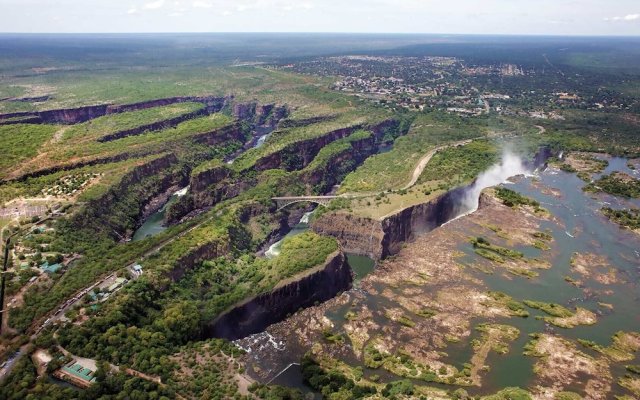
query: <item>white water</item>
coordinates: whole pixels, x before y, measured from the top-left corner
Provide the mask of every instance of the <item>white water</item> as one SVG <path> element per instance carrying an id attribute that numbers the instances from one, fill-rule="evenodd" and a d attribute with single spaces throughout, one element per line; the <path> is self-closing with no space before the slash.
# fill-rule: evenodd
<path id="1" fill-rule="evenodd" d="M 303 232 L 307 230 L 309 221 L 313 211 L 303 214 L 297 225 L 281 240 L 271 245 L 265 253 L 265 257 L 270 259 L 276 257 L 280 254 L 281 250 L 281 246 L 283 242 L 287 237 L 294 236 Z"/>
<path id="2" fill-rule="evenodd" d="M 254 148 L 258 148 L 262 146 L 265 142 L 266 140 L 270 135 L 271 134 L 267 134 L 260 136 L 255 145 Z"/>
<path id="3" fill-rule="evenodd" d="M 478 176 L 473 185 L 466 190 L 455 214 L 457 216 L 447 223 L 472 213 L 478 209 L 479 203 L 479 198 L 482 190 L 503 183 L 508 183 L 508 179 L 514 176 L 521 175 L 530 175 L 532 172 L 525 164 L 520 156 L 513 153 L 509 150 L 505 149 L 502 154 L 500 163 L 494 165 Z"/>
<path id="4" fill-rule="evenodd" d="M 299 222 L 299 224 L 301 224 L 308 225 L 310 218 L 313 213 L 313 211 L 311 212 L 304 213 Z"/>
<path id="5" fill-rule="evenodd" d="M 189 189 L 189 186 L 186 187 L 177 191 L 172 195 L 179 197 L 185 196 Z"/>

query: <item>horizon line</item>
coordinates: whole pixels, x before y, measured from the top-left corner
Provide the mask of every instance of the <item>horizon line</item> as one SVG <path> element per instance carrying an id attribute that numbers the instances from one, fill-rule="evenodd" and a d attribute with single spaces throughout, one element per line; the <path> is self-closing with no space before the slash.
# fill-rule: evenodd
<path id="1" fill-rule="evenodd" d="M 623 35 L 607 34 L 552 34 L 530 33 L 440 33 L 418 32 L 375 32 L 371 31 L 365 32 L 329 31 L 168 31 L 120 32 L 18 32 L 0 31 L 0 35 L 180 35 L 199 34 L 203 35 L 210 34 L 258 34 L 269 35 L 273 34 L 312 35 L 382 35 L 405 36 L 472 36 L 489 37 L 493 36 L 506 37 L 572 37 L 576 38 L 580 37 L 585 38 L 640 38 L 640 34 Z"/>

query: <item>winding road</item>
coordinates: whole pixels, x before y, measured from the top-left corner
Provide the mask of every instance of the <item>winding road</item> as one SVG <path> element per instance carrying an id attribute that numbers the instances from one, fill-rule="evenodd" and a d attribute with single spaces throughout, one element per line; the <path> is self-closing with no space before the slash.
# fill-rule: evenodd
<path id="1" fill-rule="evenodd" d="M 473 139 L 468 139 L 466 140 L 460 141 L 440 146 L 435 148 L 431 150 L 422 157 L 416 166 L 413 172 L 411 180 L 403 187 L 399 190 L 406 190 L 410 188 L 415 185 L 424 170 L 434 155 L 438 152 L 447 148 L 452 147 L 456 147 L 463 146 L 472 142 Z"/>

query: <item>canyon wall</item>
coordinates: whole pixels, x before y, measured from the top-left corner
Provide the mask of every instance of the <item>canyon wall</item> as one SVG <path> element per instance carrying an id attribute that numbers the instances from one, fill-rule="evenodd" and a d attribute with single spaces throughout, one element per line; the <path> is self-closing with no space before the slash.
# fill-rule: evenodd
<path id="1" fill-rule="evenodd" d="M 0 114 L 0 125 L 14 123 L 16 118 L 25 119 L 30 123 L 42 123 L 75 124 L 80 123 L 106 115 L 139 110 L 156 107 L 179 103 L 192 102 L 204 103 L 206 109 L 222 109 L 225 105 L 233 97 L 222 97 L 208 96 L 202 97 L 186 96 L 184 97 L 175 97 L 159 99 L 123 105 L 116 105 L 110 104 L 87 106 L 73 108 L 31 112 L 20 112 L 4 114 Z"/>
<path id="2" fill-rule="evenodd" d="M 271 153 L 258 159 L 255 163 L 252 168 L 257 171 L 262 171 L 272 169 L 284 168 L 288 171 L 299 170 L 308 165 L 322 148 L 335 141 L 346 137 L 358 130 L 364 128 L 364 125 L 355 125 L 353 126 L 334 130 L 317 137 L 292 143 L 284 147 L 282 150 Z"/>
<path id="3" fill-rule="evenodd" d="M 390 216 L 381 221 L 342 212 L 327 213 L 311 223 L 311 227 L 316 233 L 335 237 L 347 253 L 365 255 L 377 260 L 390 256 L 399 252 L 403 243 L 412 239 L 417 235 L 431 231 L 456 216 L 458 212 L 457 208 L 459 201 L 467 187 L 462 187 L 446 193 L 428 202 L 409 207 Z"/>
<path id="4" fill-rule="evenodd" d="M 300 180 L 306 185 L 314 189 L 320 193 L 325 193 L 331 190 L 333 186 L 341 182 L 346 175 L 354 170 L 370 156 L 377 153 L 378 147 L 375 136 L 369 137 L 351 142 L 349 147 L 341 151 L 331 155 L 324 164 L 319 167 L 312 170 L 303 170 L 300 174 Z"/>
<path id="5" fill-rule="evenodd" d="M 474 181 L 468 185 L 454 189 L 428 202 L 412 206 L 402 210 L 380 221 L 351 214 L 340 212 L 327 213 L 311 223 L 311 228 L 317 233 L 335 237 L 346 252 L 368 256 L 374 259 L 382 259 L 399 252 L 404 242 L 412 240 L 416 236 L 430 231 L 454 218 L 464 211 L 462 201 L 467 191 L 474 185 Z M 554 154 L 547 146 L 542 146 L 538 150 L 531 161 L 527 162 L 531 169 L 544 167 L 548 158 Z M 485 199 L 480 195 L 480 207 Z"/>
<path id="6" fill-rule="evenodd" d="M 219 102 L 212 105 L 207 105 L 196 111 L 188 113 L 168 119 L 159 121 L 129 129 L 116 132 L 112 134 L 106 135 L 98 139 L 98 142 L 107 142 L 131 136 L 139 135 L 148 132 L 171 128 L 176 126 L 181 123 L 191 119 L 216 113 L 222 110 L 224 104 L 223 102 Z"/>
<path id="7" fill-rule="evenodd" d="M 382 246 L 384 239 L 385 233 L 380 222 L 369 218 L 357 216 L 352 214 L 340 212 L 330 212 L 311 222 L 310 226 L 313 231 L 321 235 L 336 237 L 341 246 L 346 253 L 362 255 L 367 256 L 375 260 L 383 258 L 384 250 Z"/>
<path id="8" fill-rule="evenodd" d="M 105 233 L 117 240 L 121 240 L 131 235 L 136 228 L 140 225 L 146 205 L 157 196 L 161 195 L 173 186 L 183 184 L 186 177 L 185 171 L 177 168 L 178 160 L 174 154 L 167 154 L 135 167 L 123 176 L 119 183 L 113 186 L 103 195 L 88 202 L 79 213 L 75 214 L 69 222 L 79 229 L 87 229 Z"/>
<path id="9" fill-rule="evenodd" d="M 337 251 L 328 257 L 327 261 L 322 265 L 288 279 L 282 282 L 269 292 L 248 299 L 224 313 L 204 328 L 204 337 L 209 338 L 213 337 L 234 340 L 264 331 L 269 325 L 283 320 L 289 315 L 303 308 L 307 308 L 318 302 L 323 302 L 335 297 L 338 293 L 351 289 L 353 277 L 345 256 L 341 251 Z"/>
<path id="10" fill-rule="evenodd" d="M 187 254 L 178 259 L 173 267 L 168 273 L 169 279 L 173 282 L 179 281 L 184 275 L 188 271 L 192 269 L 198 264 L 206 260 L 210 260 L 227 255 L 231 252 L 232 248 L 230 240 L 225 240 L 217 238 L 190 250 Z"/>
<path id="11" fill-rule="evenodd" d="M 92 159 L 46 168 L 23 174 L 19 176 L 1 180 L 4 182 L 20 182 L 32 178 L 48 175 L 62 171 L 68 171 L 79 168 L 89 166 L 113 163 L 124 161 L 131 158 L 148 156 L 149 152 L 144 151 L 132 153 L 127 152 L 121 153 L 114 156 Z M 207 132 L 197 134 L 192 136 L 194 142 L 213 146 L 234 141 L 243 142 L 246 138 L 239 123 L 233 124 Z"/>
<path id="12" fill-rule="evenodd" d="M 191 181 L 192 189 L 191 193 L 192 197 L 183 199 L 184 204 L 175 206 L 176 209 L 180 208 L 181 213 L 175 213 L 174 222 L 183 216 L 188 209 L 185 203 L 191 203 L 195 209 L 209 207 L 219 202 L 236 196 L 254 185 L 255 171 L 283 168 L 289 171 L 298 171 L 303 169 L 311 163 L 321 149 L 332 142 L 346 137 L 360 129 L 368 129 L 373 133 L 372 137 L 353 142 L 350 150 L 342 152 L 332 156 L 331 160 L 319 169 L 300 173 L 302 181 L 311 186 L 322 184 L 321 192 L 327 191 L 336 183 L 342 175 L 352 170 L 369 156 L 377 151 L 377 145 L 388 130 L 398 128 L 399 124 L 397 120 L 387 120 L 372 126 L 356 125 L 331 131 L 321 136 L 306 140 L 292 143 L 277 151 L 258 159 L 251 168 L 241 173 L 235 172 L 225 165 L 217 166 L 209 173 L 203 172 L 193 176 Z M 233 110 L 242 116 L 251 115 L 253 108 Z"/>

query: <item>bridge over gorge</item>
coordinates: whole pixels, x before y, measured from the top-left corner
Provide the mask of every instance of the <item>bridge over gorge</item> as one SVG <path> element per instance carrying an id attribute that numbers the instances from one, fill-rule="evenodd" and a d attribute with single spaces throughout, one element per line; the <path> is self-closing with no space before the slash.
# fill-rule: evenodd
<path id="1" fill-rule="evenodd" d="M 276 202 L 278 210 L 280 210 L 292 204 L 296 203 L 305 202 L 309 202 L 314 203 L 325 206 L 332 200 L 337 198 L 346 197 L 344 196 L 336 196 L 328 195 L 326 196 L 300 196 L 278 197 L 273 197 L 272 200 Z"/>

